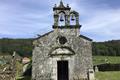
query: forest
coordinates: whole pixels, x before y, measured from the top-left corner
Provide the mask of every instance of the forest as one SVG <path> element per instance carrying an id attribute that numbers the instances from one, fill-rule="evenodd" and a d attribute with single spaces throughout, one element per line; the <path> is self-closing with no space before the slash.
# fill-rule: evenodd
<path id="1" fill-rule="evenodd" d="M 5 55 L 9 54 L 12 55 L 14 51 L 17 53 L 21 56 L 27 56 L 25 57 L 29 56 L 32 56 L 32 50 L 33 48 L 32 43 L 34 39 L 13 39 L 7 38 L 3 38 L 1 39 L 0 40 L 0 55 Z"/>
<path id="2" fill-rule="evenodd" d="M 8 54 L 12 55 L 15 50 L 19 55 L 24 56 L 30 56 L 28 57 L 32 56 L 32 51 L 33 47 L 32 43 L 34 39 L 33 38 L 27 39 L 13 39 L 7 38 L 4 38 L 0 39 L 0 55 L 4 55 Z M 112 41 L 98 42 L 93 42 L 92 47 L 93 55 L 106 56 L 120 56 L 120 40 L 110 40 Z"/>
<path id="3" fill-rule="evenodd" d="M 110 40 L 112 41 L 98 42 L 93 42 L 92 49 L 93 49 L 92 52 L 93 50 L 93 55 L 107 56 L 120 56 L 120 40 Z"/>

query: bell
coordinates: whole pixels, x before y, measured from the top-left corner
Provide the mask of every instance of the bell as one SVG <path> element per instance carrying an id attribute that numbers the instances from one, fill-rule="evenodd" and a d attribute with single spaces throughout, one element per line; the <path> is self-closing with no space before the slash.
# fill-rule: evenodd
<path id="1" fill-rule="evenodd" d="M 71 18 L 72 21 L 76 20 L 75 19 L 74 15 L 72 15 Z"/>
<path id="2" fill-rule="evenodd" d="M 63 16 L 61 14 L 60 21 L 63 22 L 64 21 Z"/>

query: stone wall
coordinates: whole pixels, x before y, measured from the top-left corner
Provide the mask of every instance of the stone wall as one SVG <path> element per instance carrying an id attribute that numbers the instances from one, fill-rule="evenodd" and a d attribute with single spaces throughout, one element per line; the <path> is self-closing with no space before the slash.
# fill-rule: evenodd
<path id="1" fill-rule="evenodd" d="M 13 71 L 6 71 L 4 72 L 0 72 L 0 80 L 15 80 L 15 75 L 11 72 Z"/>
<path id="2" fill-rule="evenodd" d="M 57 80 L 57 61 L 62 60 L 67 60 L 69 63 L 69 79 L 72 80 L 74 79 L 75 80 L 82 78 L 87 78 L 87 72 L 89 68 L 92 68 L 92 51 L 91 46 L 92 42 L 83 38 L 79 36 L 79 29 L 55 29 L 54 31 L 46 35 L 45 35 L 34 41 L 34 47 L 35 45 L 33 52 L 33 57 L 32 68 L 33 66 L 32 72 L 32 76 L 33 80 Z M 71 52 L 72 54 L 71 56 L 69 53 L 64 55 L 62 54 L 60 55 L 56 54 L 53 56 L 50 55 L 58 49 L 59 52 L 59 49 L 62 49 L 65 48 L 65 51 Z M 60 36 L 62 36 L 66 37 L 67 41 L 65 44 L 60 44 L 58 39 L 56 39 Z M 63 50 L 62 52 L 64 52 Z"/>

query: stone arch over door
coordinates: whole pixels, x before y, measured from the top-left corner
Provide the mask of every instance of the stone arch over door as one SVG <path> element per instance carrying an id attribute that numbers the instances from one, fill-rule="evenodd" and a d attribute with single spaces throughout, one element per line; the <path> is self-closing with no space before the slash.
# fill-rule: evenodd
<path id="1" fill-rule="evenodd" d="M 52 66 L 53 69 L 52 74 L 52 79 L 54 80 L 58 80 L 58 71 L 57 73 L 58 69 L 57 71 L 58 67 L 58 62 L 59 62 L 62 61 L 60 62 L 64 61 L 62 62 L 67 61 L 68 63 L 68 79 L 72 79 L 72 75 L 74 67 L 73 63 L 74 65 L 74 58 L 75 52 L 71 49 L 67 47 L 58 47 L 53 49 L 52 49 L 49 54 L 51 60 L 53 65 Z"/>
<path id="2" fill-rule="evenodd" d="M 63 47 L 55 47 L 50 50 L 49 55 L 49 56 L 53 57 L 51 56 L 56 56 L 61 55 L 61 56 L 65 55 L 68 56 L 75 55 L 74 49 L 73 51 L 71 48 L 65 46 Z"/>

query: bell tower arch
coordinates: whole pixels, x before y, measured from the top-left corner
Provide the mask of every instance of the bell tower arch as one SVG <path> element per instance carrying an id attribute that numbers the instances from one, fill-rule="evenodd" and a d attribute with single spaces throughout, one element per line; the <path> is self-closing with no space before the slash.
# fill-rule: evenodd
<path id="1" fill-rule="evenodd" d="M 56 3 L 54 7 L 53 6 L 54 16 L 54 23 L 53 27 L 54 29 L 57 28 L 73 28 L 71 27 L 75 28 L 79 28 L 82 26 L 80 25 L 79 24 L 79 13 L 70 9 L 72 8 L 68 6 L 70 5 L 68 4 L 65 6 L 62 1 L 63 0 L 61 0 L 59 5 L 57 7 Z M 74 24 L 71 23 L 74 22 Z"/>
<path id="2" fill-rule="evenodd" d="M 61 0 L 59 4 L 59 5 L 54 4 L 56 5 L 53 7 L 53 9 L 54 15 L 53 13 L 54 17 L 53 15 L 54 21 L 54 22 L 53 26 L 52 26 L 55 32 L 59 35 L 68 36 L 68 35 L 71 36 L 79 36 L 80 35 L 80 31 L 81 25 L 79 23 L 79 13 L 76 11 L 70 9 L 72 8 L 68 5 L 70 4 L 68 4 L 65 6 L 62 1 L 63 0 Z"/>

